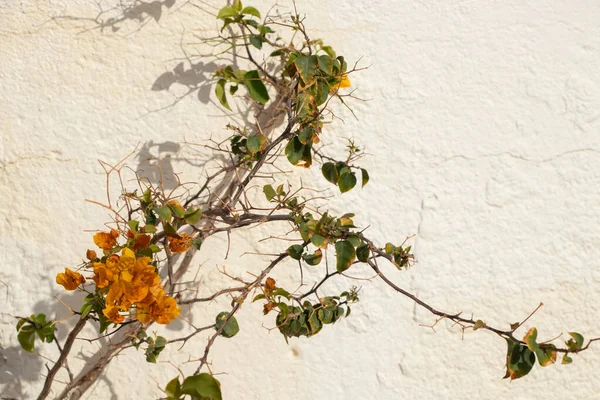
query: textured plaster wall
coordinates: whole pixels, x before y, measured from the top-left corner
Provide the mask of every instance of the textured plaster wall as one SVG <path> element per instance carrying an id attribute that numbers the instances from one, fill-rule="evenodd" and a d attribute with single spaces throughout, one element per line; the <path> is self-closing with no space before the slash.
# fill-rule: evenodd
<path id="1" fill-rule="evenodd" d="M 298 1 L 313 35 L 323 37 L 350 60 L 359 59 L 371 68 L 352 77 L 353 86 L 367 102 L 354 102 L 357 121 L 347 113 L 330 127 L 331 136 L 353 137 L 372 154 L 363 161 L 373 179 L 367 187 L 330 200 L 329 207 L 336 212 L 356 211 L 356 222 L 378 240 L 400 242 L 409 234 L 419 263 L 408 272 L 387 271 L 396 282 L 442 310 L 465 313 L 503 327 L 528 315 L 542 301 L 545 305 L 526 325 L 537 326 L 543 340 L 574 329 L 589 337 L 600 334 L 597 305 L 600 300 L 600 157 L 600 3 L 595 0 L 553 1 L 534 0 L 322 1 Z M 184 70 L 190 69 L 179 46 L 183 35 L 208 35 L 217 28 L 212 16 L 179 0 L 172 7 L 144 5 L 155 17 L 138 22 L 133 14 L 117 25 L 120 30 L 98 29 L 93 20 L 98 11 L 95 2 L 79 0 L 0 0 L 0 347 L 0 397 L 32 398 L 39 392 L 47 358 L 57 357 L 53 345 L 39 346 L 34 355 L 19 350 L 12 316 L 43 312 L 59 319 L 69 314 L 52 296 L 76 307 L 82 296 L 64 293 L 54 282 L 55 273 L 78 262 L 91 242 L 91 232 L 108 220 L 105 211 L 83 199 L 105 199 L 105 177 L 97 159 L 115 163 L 141 144 L 129 164 L 143 168 L 151 157 L 169 157 L 162 165 L 194 181 L 203 173 L 196 165 L 209 157 L 198 148 L 181 144 L 224 135 L 225 116 L 204 88 L 161 112 L 188 89 L 184 80 L 167 88 L 158 78 L 182 62 Z M 506 344 L 486 331 L 464 333 L 442 321 L 434 331 L 419 325 L 434 323 L 432 316 L 377 282 L 362 282 L 362 296 L 351 316 L 313 338 L 285 341 L 262 326 L 273 326 L 272 316 L 262 317 L 260 304 L 245 305 L 239 320 L 242 330 L 235 339 L 218 341 L 211 356 L 227 399 L 343 399 L 598 398 L 600 348 L 575 357 L 573 366 L 536 367 L 527 378 L 510 383 L 502 379 Z M 90 399 L 149 399 L 161 397 L 159 388 L 178 373 L 170 364 L 146 365 L 142 354 L 130 351 L 112 362 L 107 373 L 85 396 Z M 226 239 L 215 237 L 193 263 L 201 269 L 204 294 L 228 283 L 215 267 L 242 274 L 265 259 L 238 256 L 246 251 L 274 251 L 273 243 L 254 244 L 253 239 L 270 234 L 265 228 L 236 236 L 229 260 L 223 261 Z M 195 367 L 184 362 L 201 354 L 205 336 L 179 350 L 170 347 L 161 357 L 188 372 Z M 74 346 L 72 368 L 84 363 L 102 342 L 81 342 Z M 226 300 L 187 316 L 200 326 L 228 305 Z M 292 263 L 273 274 L 282 283 L 298 276 Z M 187 329 L 180 321 L 158 332 L 173 337 Z M 60 323 L 59 338 L 63 341 L 73 320 Z M 353 282 L 344 280 L 330 286 L 331 292 L 347 288 Z M 206 11 L 222 4 L 197 2 Z M 188 79 L 202 85 L 201 78 L 187 74 Z M 269 1 L 254 2 L 264 10 Z"/>

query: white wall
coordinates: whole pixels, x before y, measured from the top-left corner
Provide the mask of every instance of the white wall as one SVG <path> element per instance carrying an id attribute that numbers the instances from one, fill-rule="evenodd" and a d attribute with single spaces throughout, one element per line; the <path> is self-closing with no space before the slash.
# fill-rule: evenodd
<path id="1" fill-rule="evenodd" d="M 411 234 L 418 264 L 408 272 L 386 271 L 401 285 L 437 307 L 452 312 L 461 311 L 502 327 L 525 317 L 542 301 L 545 305 L 526 325 L 537 326 L 543 340 L 575 329 L 588 337 L 600 334 L 597 305 L 600 300 L 600 205 L 600 91 L 600 3 L 593 0 L 557 1 L 483 0 L 319 1 L 298 1 L 313 35 L 324 38 L 349 59 L 372 67 L 351 77 L 353 85 L 368 102 L 353 104 L 359 121 L 342 112 L 345 122 L 335 122 L 326 136 L 354 137 L 372 155 L 363 161 L 373 179 L 367 187 L 330 200 L 332 210 L 357 212 L 356 221 L 378 240 L 399 242 Z M 67 294 L 53 282 L 56 273 L 79 262 L 91 242 L 91 232 L 109 219 L 103 210 L 83 199 L 104 199 L 104 174 L 96 159 L 115 163 L 141 143 L 162 144 L 162 156 L 172 155 L 174 170 L 198 180 L 202 171 L 189 164 L 206 158 L 197 148 L 180 145 L 225 134 L 223 112 L 212 103 L 204 104 L 193 94 L 167 110 L 147 113 L 168 105 L 187 90 L 175 84 L 170 91 L 150 90 L 159 76 L 175 67 L 183 55 L 179 46 L 183 32 L 207 35 L 217 29 L 213 17 L 181 0 L 145 25 L 127 19 L 118 32 L 94 30 L 94 21 L 78 19 L 49 20 L 54 16 L 95 17 L 96 5 L 89 1 L 22 0 L 0 2 L 0 261 L 1 346 L 0 391 L 2 397 L 34 398 L 41 387 L 47 357 L 56 357 L 54 345 L 39 346 L 34 356 L 19 350 L 12 316 L 43 312 L 60 319 L 69 313 L 53 296 L 75 307 L 82 296 Z M 528 377 L 511 383 L 503 379 L 505 342 L 486 331 L 464 333 L 441 321 L 435 332 L 419 324 L 432 324 L 435 318 L 377 282 L 362 282 L 362 297 L 350 317 L 310 339 L 292 340 L 288 346 L 278 333 L 269 334 L 262 325 L 273 327 L 273 316 L 263 317 L 260 305 L 245 305 L 239 320 L 242 330 L 234 339 L 219 341 L 212 352 L 213 372 L 219 373 L 226 399 L 389 399 L 419 397 L 427 399 L 487 398 L 595 398 L 600 387 L 595 373 L 600 367 L 600 348 L 575 357 L 573 366 L 536 367 Z M 131 350 L 116 359 L 86 399 L 148 399 L 160 397 L 159 388 L 178 373 L 170 364 L 146 365 L 142 353 Z M 215 268 L 222 265 L 239 274 L 264 259 L 237 256 L 245 251 L 274 249 L 266 244 L 251 244 L 264 229 L 239 236 L 229 260 L 223 261 L 225 239 L 215 239 L 194 262 L 202 265 L 205 293 L 228 282 Z M 161 357 L 190 372 L 195 366 L 184 362 L 201 354 L 206 335 Z M 226 300 L 188 317 L 200 325 L 228 306 Z M 77 342 L 73 366 L 83 363 L 99 343 Z M 281 282 L 290 281 L 297 273 L 292 263 L 273 275 Z M 165 336 L 182 335 L 183 322 L 168 329 Z M 60 324 L 59 337 L 64 340 L 72 319 Z M 332 292 L 352 285 L 346 279 L 332 286 Z M 271 2 L 258 0 L 254 4 L 265 9 Z M 139 166 L 142 158 L 132 157 L 130 165 Z M 148 150 L 158 156 L 158 145 Z"/>

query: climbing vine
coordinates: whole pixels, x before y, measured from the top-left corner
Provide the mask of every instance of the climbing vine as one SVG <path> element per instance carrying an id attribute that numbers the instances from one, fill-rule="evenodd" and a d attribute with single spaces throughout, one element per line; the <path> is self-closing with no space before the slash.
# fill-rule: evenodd
<path id="1" fill-rule="evenodd" d="M 340 277 L 360 263 L 371 269 L 391 290 L 425 308 L 440 320 L 451 320 L 464 330 L 488 330 L 507 342 L 505 378 L 518 379 L 528 374 L 537 362 L 542 368 L 560 362 L 566 365 L 598 339 L 587 340 L 578 332 L 569 332 L 570 338 L 564 343 L 539 341 L 536 327 L 518 334 L 525 320 L 499 327 L 456 313 L 441 311 L 397 285 L 382 272 L 380 265 L 385 262 L 408 274 L 415 260 L 407 241 L 396 238 L 390 243 L 374 243 L 365 230 L 355 225 L 353 212 L 335 216 L 314 205 L 306 187 L 292 188 L 286 177 L 269 171 L 267 167 L 275 167 L 281 155 L 295 168 L 319 168 L 324 179 L 341 194 L 369 184 L 369 172 L 359 164 L 365 150 L 355 141 L 346 141 L 347 156 L 338 159 L 326 153 L 322 143 L 346 140 L 329 135 L 328 125 L 335 122 L 335 108 L 350 106 L 355 97 L 351 83 L 352 75 L 361 69 L 320 39 L 312 39 L 304 24 L 304 18 L 295 10 L 289 14 L 264 14 L 259 10 L 238 0 L 218 10 L 216 18 L 220 25 L 217 36 L 202 41 L 216 50 L 209 56 L 222 63 L 226 54 L 239 61 L 219 65 L 211 78 L 212 93 L 222 108 L 234 115 L 245 107 L 267 116 L 264 123 L 226 124 L 231 136 L 223 142 L 212 142 L 210 149 L 226 154 L 228 162 L 202 182 L 182 183 L 170 190 L 136 175 L 134 184 L 122 184 L 120 199 L 103 204 L 113 219 L 107 228 L 93 234 L 83 262 L 56 274 L 56 282 L 68 291 L 81 291 L 87 294 L 80 308 L 71 312 L 77 323 L 60 347 L 60 357 L 49 370 L 39 399 L 45 399 L 53 390 L 58 398 L 67 398 L 76 392 L 79 397 L 105 369 L 113 356 L 130 347 L 143 351 L 146 361 L 155 364 L 166 346 L 193 341 L 204 344 L 195 373 L 162 382 L 166 399 L 222 399 L 222 387 L 209 369 L 209 354 L 215 340 L 232 339 L 242 328 L 235 317 L 247 302 L 258 302 L 287 342 L 301 336 L 312 337 L 343 318 L 351 318 L 351 311 L 359 301 L 360 291 L 354 284 L 341 293 L 322 294 L 324 282 Z M 281 248 L 250 281 L 236 278 L 236 286 L 223 288 L 206 297 L 199 297 L 182 282 L 194 254 L 202 250 L 209 237 L 273 222 L 287 224 L 296 243 Z M 92 324 L 101 335 L 113 338 L 98 360 L 62 385 L 55 378 L 66 362 L 75 339 L 86 324 Z M 183 315 L 182 306 L 199 307 L 221 296 L 231 296 L 231 306 L 185 337 L 152 336 L 147 333 L 152 324 L 168 324 Z M 18 318 L 16 329 L 19 343 L 26 350 L 34 353 L 36 345 L 58 341 L 54 333 L 58 323 L 41 314 Z M 298 287 L 280 287 L 270 273 L 283 263 L 299 266 L 300 280 Z M 305 266 L 318 268 L 322 277 L 311 285 L 304 284 L 303 270 Z M 126 160 L 105 168 L 107 175 L 120 175 L 125 172 Z M 262 193 L 258 201 L 248 192 L 258 184 Z M 202 332 L 210 334 L 207 344 L 200 339 Z"/>

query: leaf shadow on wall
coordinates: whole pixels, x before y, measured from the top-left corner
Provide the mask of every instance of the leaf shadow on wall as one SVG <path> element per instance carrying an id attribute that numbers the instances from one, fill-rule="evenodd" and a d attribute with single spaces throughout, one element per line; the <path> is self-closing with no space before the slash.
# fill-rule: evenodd
<path id="1" fill-rule="evenodd" d="M 54 347 L 54 344 L 42 343 L 36 335 L 34 353 L 30 353 L 24 350 L 19 346 L 10 347 L 5 349 L 0 348 L 0 386 L 4 388 L 0 394 L 1 398 L 25 398 L 24 387 L 24 382 L 36 382 L 44 371 L 44 366 L 47 362 L 41 354 L 41 348 L 48 346 Z M 60 301 L 40 301 L 35 304 L 32 310 L 32 314 L 45 314 L 48 320 L 60 321 L 55 332 L 55 337 L 59 342 L 63 342 L 79 317 L 74 314 L 71 318 L 67 318 L 71 313 L 68 307 L 78 310 L 86 294 L 78 291 L 59 293 Z"/>
<path id="2" fill-rule="evenodd" d="M 163 142 L 158 142 L 150 141 L 143 144 L 136 156 L 138 163 L 136 170 L 139 177 L 148 181 L 154 185 L 161 185 L 166 190 L 172 190 L 176 188 L 178 184 L 178 179 L 174 170 L 172 159 L 178 153 L 181 148 L 179 143 L 169 141 Z M 154 148 L 157 151 L 153 152 Z"/>
<path id="3" fill-rule="evenodd" d="M 95 17 L 86 17 L 67 15 L 55 16 L 51 20 L 57 22 L 61 20 L 66 20 L 88 22 L 92 23 L 93 27 L 84 30 L 83 32 L 99 29 L 102 32 L 109 30 L 114 33 L 119 32 L 129 21 L 137 27 L 125 35 L 127 35 L 138 31 L 151 21 L 159 22 L 163 15 L 164 11 L 172 8 L 178 0 L 146 1 L 135 0 L 130 4 L 126 4 L 122 1 L 115 6 L 104 9 L 101 2 L 96 2 L 99 10 Z"/>
<path id="4" fill-rule="evenodd" d="M 196 92 L 198 100 L 204 104 L 208 104 L 210 100 L 211 84 L 212 75 L 217 71 L 218 66 L 214 62 L 204 63 L 202 61 L 195 63 L 188 59 L 189 67 L 187 67 L 183 61 L 179 63 L 170 71 L 165 72 L 156 79 L 151 88 L 152 91 L 169 91 L 173 85 L 180 85 L 187 88 L 187 92 L 180 96 L 177 96 L 173 103 L 164 108 L 173 106 L 186 97 Z"/>

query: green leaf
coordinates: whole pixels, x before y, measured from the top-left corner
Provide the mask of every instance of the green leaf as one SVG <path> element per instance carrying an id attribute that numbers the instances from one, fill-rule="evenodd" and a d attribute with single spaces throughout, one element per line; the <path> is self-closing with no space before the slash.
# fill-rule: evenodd
<path id="1" fill-rule="evenodd" d="M 271 294 L 274 296 L 282 296 L 288 299 L 289 301 L 290 296 L 289 292 L 286 290 L 282 288 L 278 288 Z"/>
<path id="2" fill-rule="evenodd" d="M 343 172 L 340 176 L 339 178 L 338 185 L 342 194 L 350 190 L 355 186 L 357 181 L 356 176 L 353 172 Z"/>
<path id="3" fill-rule="evenodd" d="M 300 131 L 297 136 L 298 136 L 298 140 L 303 144 L 306 144 L 312 141 L 314 133 L 314 129 L 309 126 L 307 126 L 301 130 Z"/>
<path id="4" fill-rule="evenodd" d="M 127 222 L 129 226 L 134 232 L 138 232 L 139 223 L 140 222 L 135 220 L 131 220 Z"/>
<path id="5" fill-rule="evenodd" d="M 485 322 L 479 319 L 474 323 L 473 328 L 474 332 L 475 331 L 479 329 L 485 328 L 487 326 Z"/>
<path id="6" fill-rule="evenodd" d="M 84 303 L 80 311 L 81 315 L 81 319 L 84 319 L 89 313 L 92 309 L 93 307 L 93 303 L 91 303 L 87 302 L 89 303 Z"/>
<path id="7" fill-rule="evenodd" d="M 164 220 L 164 221 L 168 222 L 171 220 L 171 216 L 172 216 L 170 207 L 166 206 L 164 206 L 155 210 L 158 216 Z"/>
<path id="8" fill-rule="evenodd" d="M 231 316 L 227 322 L 225 321 L 230 313 L 228 312 L 222 312 L 217 315 L 216 320 L 216 324 L 215 329 L 218 330 L 224 327 L 220 334 L 222 337 L 230 338 L 236 335 L 239 331 L 239 326 L 235 317 Z"/>
<path id="9" fill-rule="evenodd" d="M 361 245 L 361 241 L 359 237 L 355 235 L 351 235 L 347 237 L 347 239 L 355 248 Z M 350 219 L 348 218 L 347 218 L 345 219 Z M 351 219 L 350 222 L 352 222 Z"/>
<path id="10" fill-rule="evenodd" d="M 193 240 L 192 243 L 193 248 L 194 248 L 199 251 L 201 248 L 203 241 L 201 237 L 199 236 Z"/>
<path id="11" fill-rule="evenodd" d="M 317 84 L 317 90 L 316 94 L 315 99 L 317 106 L 319 106 L 325 103 L 329 95 L 329 87 L 327 83 L 327 82 L 321 80 Z"/>
<path id="12" fill-rule="evenodd" d="M 155 244 L 151 244 L 147 247 L 153 252 L 151 253 L 157 253 L 161 251 L 160 247 Z"/>
<path id="13" fill-rule="evenodd" d="M 328 163 L 324 163 L 321 169 L 322 173 L 326 180 L 330 182 L 330 183 L 337 184 L 338 182 L 339 177 L 337 169 L 333 163 L 331 162 L 326 162 Z"/>
<path id="14" fill-rule="evenodd" d="M 23 349 L 27 351 L 32 353 L 34 352 L 35 330 L 31 329 L 22 329 L 19 333 L 17 337 L 20 344 Z"/>
<path id="15" fill-rule="evenodd" d="M 356 254 L 359 261 L 363 262 L 367 262 L 370 255 L 370 249 L 369 247 L 366 243 L 361 245 L 356 249 Z"/>
<path id="16" fill-rule="evenodd" d="M 570 364 L 574 361 L 573 360 L 568 354 L 564 354 L 563 358 L 561 363 L 564 364 Z"/>
<path id="17" fill-rule="evenodd" d="M 268 184 L 263 187 L 263 191 L 265 195 L 267 200 L 270 201 L 276 196 L 276 193 L 272 186 Z"/>
<path id="18" fill-rule="evenodd" d="M 553 364 L 556 360 L 557 353 L 554 348 L 548 347 L 542 349 L 537 342 L 537 329 L 534 327 L 529 330 L 526 334 L 523 340 L 526 342 L 528 349 L 534 352 L 540 365 L 543 367 Z"/>
<path id="19" fill-rule="evenodd" d="M 322 258 L 322 250 L 318 249 L 319 250 L 316 250 L 314 254 L 306 254 L 302 257 L 306 263 L 312 266 L 318 265 L 321 262 Z"/>
<path id="20" fill-rule="evenodd" d="M 185 222 L 191 225 L 194 225 L 198 224 L 201 219 L 202 215 L 202 210 L 200 209 L 188 209 L 185 213 Z"/>
<path id="21" fill-rule="evenodd" d="M 164 231 L 167 236 L 177 237 L 181 237 L 180 236 L 177 232 L 177 229 L 175 228 L 170 224 L 165 222 L 164 224 L 163 222 Z"/>
<path id="22" fill-rule="evenodd" d="M 151 203 L 152 199 L 152 194 L 150 190 L 148 188 L 145 192 L 144 190 L 142 201 L 147 204 Z"/>
<path id="23" fill-rule="evenodd" d="M 253 298 L 252 302 L 254 302 L 259 300 L 264 299 L 266 298 L 264 294 L 262 293 L 261 293 L 257 295 Z"/>
<path id="24" fill-rule="evenodd" d="M 99 324 L 99 332 L 102 333 L 106 331 L 106 330 L 111 324 L 110 320 L 101 312 L 98 314 Z"/>
<path id="25" fill-rule="evenodd" d="M 160 336 L 159 335 L 156 339 L 155 344 L 154 342 L 155 350 L 161 349 L 159 350 L 161 350 L 165 347 L 168 342 L 164 337 Z"/>
<path id="26" fill-rule="evenodd" d="M 328 240 L 328 238 L 324 237 L 321 235 L 317 234 L 313 234 L 310 239 L 311 243 L 317 247 L 323 249 L 327 248 Z"/>
<path id="27" fill-rule="evenodd" d="M 584 337 L 580 334 L 576 332 L 569 332 L 569 334 L 572 338 L 573 339 L 569 339 L 566 343 L 570 351 L 571 350 L 578 350 L 582 348 L 583 346 L 584 341 Z"/>
<path id="28" fill-rule="evenodd" d="M 149 224 L 147 224 L 143 227 L 144 233 L 155 233 L 157 230 L 155 226 L 156 225 Z"/>
<path id="29" fill-rule="evenodd" d="M 534 353 L 527 347 L 512 339 L 506 339 L 508 347 L 507 354 L 507 371 L 504 378 L 509 378 L 512 380 L 520 378 L 528 374 L 534 366 L 536 358 Z"/>
<path id="30" fill-rule="evenodd" d="M 314 74 L 316 67 L 318 63 L 318 58 L 315 56 L 299 55 L 294 61 L 295 64 L 305 84 L 309 84 L 310 80 Z"/>
<path id="31" fill-rule="evenodd" d="M 224 79 L 220 79 L 217 83 L 215 87 L 215 94 L 221 105 L 227 109 L 231 111 L 233 111 L 232 110 L 228 103 L 226 94 L 225 89 L 225 84 L 228 82 Z"/>
<path id="32" fill-rule="evenodd" d="M 172 203 L 170 201 L 168 205 L 171 210 L 172 214 L 178 218 L 184 218 L 185 214 L 185 209 L 177 202 Z"/>
<path id="33" fill-rule="evenodd" d="M 223 19 L 228 17 L 232 17 L 236 15 L 236 10 L 232 7 L 228 6 L 224 6 L 226 7 L 221 8 L 217 16 L 217 19 Z"/>
<path id="34" fill-rule="evenodd" d="M 201 373 L 201 374 L 188 377 L 185 379 L 181 387 L 181 393 L 194 396 L 200 400 L 222 400 L 222 397 L 219 382 L 208 373 Z"/>
<path id="35" fill-rule="evenodd" d="M 251 15 L 256 17 L 259 19 L 261 19 L 261 15 L 259 11 L 255 8 L 251 6 L 248 6 L 241 10 L 241 14 L 246 15 Z"/>
<path id="36" fill-rule="evenodd" d="M 259 135 L 255 135 L 248 137 L 246 146 L 249 152 L 253 154 L 263 151 L 265 149 L 267 141 L 266 136 L 262 134 L 257 134 Z"/>
<path id="37" fill-rule="evenodd" d="M 321 71 L 328 75 L 332 75 L 332 59 L 333 58 L 328 55 L 322 55 L 318 56 L 318 66 Z"/>
<path id="38" fill-rule="evenodd" d="M 241 0 L 234 0 L 233 7 L 235 11 L 240 12 L 242 9 L 243 8 Z"/>
<path id="39" fill-rule="evenodd" d="M 148 339 L 149 345 L 145 352 L 146 356 L 146 361 L 150 363 L 156 363 L 159 355 L 162 351 L 168 342 L 164 337 L 158 336 L 154 342 L 152 339 Z"/>
<path id="40" fill-rule="evenodd" d="M 301 143 L 296 135 L 293 139 L 291 139 L 285 149 L 285 153 L 288 160 L 292 165 L 297 165 L 303 158 L 305 145 Z"/>
<path id="41" fill-rule="evenodd" d="M 336 57 L 336 53 L 331 46 L 322 46 L 322 50 L 326 52 L 332 59 L 335 59 Z"/>
<path id="42" fill-rule="evenodd" d="M 249 40 L 252 45 L 259 50 L 262 49 L 263 41 L 261 36 L 259 35 L 252 35 Z"/>
<path id="43" fill-rule="evenodd" d="M 277 304 L 280 309 L 280 315 L 281 319 L 285 320 L 287 317 L 289 309 L 288 305 L 285 303 L 281 302 Z"/>
<path id="44" fill-rule="evenodd" d="M 176 377 L 170 381 L 165 388 L 165 393 L 167 396 L 167 400 L 179 400 L 181 397 L 181 384 L 178 377 Z"/>
<path id="45" fill-rule="evenodd" d="M 251 98 L 259 103 L 264 104 L 269 100 L 269 97 L 267 89 L 260 77 L 258 70 L 253 70 L 247 72 L 244 76 L 244 84 L 247 88 Z"/>
<path id="46" fill-rule="evenodd" d="M 369 175 L 366 169 L 362 168 L 361 167 L 362 181 L 362 187 L 363 187 L 368 183 L 369 179 Z"/>
<path id="47" fill-rule="evenodd" d="M 345 240 L 341 240 L 335 243 L 337 261 L 336 262 L 336 268 L 338 272 L 342 272 L 348 269 L 352 264 L 356 257 L 355 247 L 349 241 Z"/>
<path id="48" fill-rule="evenodd" d="M 32 315 L 30 319 L 34 321 L 36 324 L 36 328 L 41 328 L 45 323 L 46 325 L 46 315 L 42 313 L 41 313 L 37 315 Z"/>
<path id="49" fill-rule="evenodd" d="M 51 343 L 55 338 L 54 332 L 56 328 L 53 321 L 51 321 L 44 326 L 43 330 L 43 334 L 47 343 Z"/>
<path id="50" fill-rule="evenodd" d="M 301 257 L 304 250 L 303 246 L 299 245 L 291 245 L 287 250 L 288 255 L 292 258 L 296 260 L 300 260 Z"/>
<path id="51" fill-rule="evenodd" d="M 387 254 L 391 254 L 397 248 L 393 244 L 388 242 L 385 246 L 385 251 Z"/>

